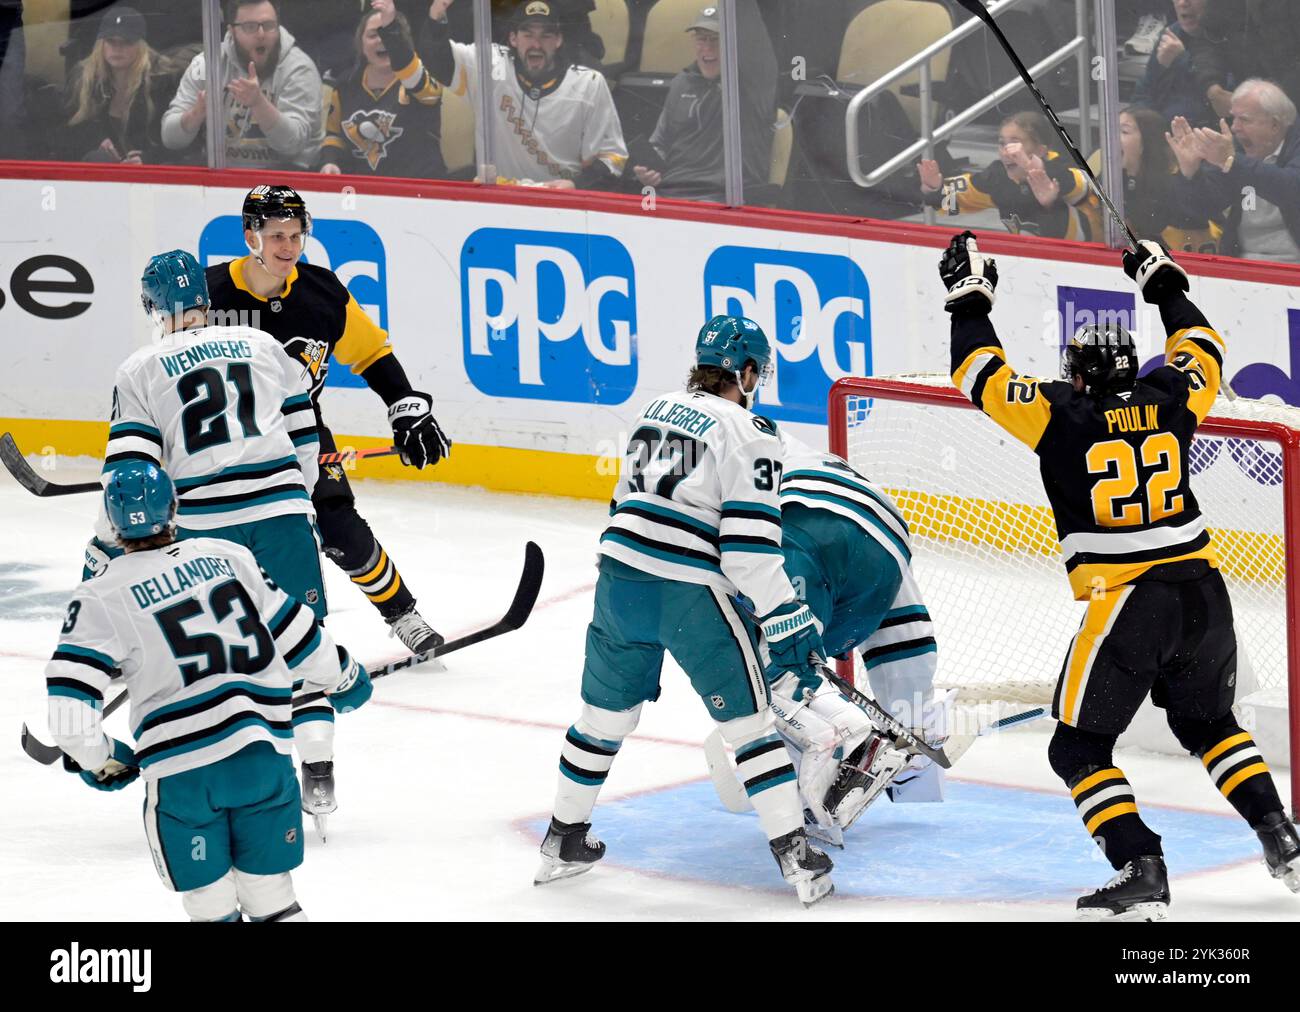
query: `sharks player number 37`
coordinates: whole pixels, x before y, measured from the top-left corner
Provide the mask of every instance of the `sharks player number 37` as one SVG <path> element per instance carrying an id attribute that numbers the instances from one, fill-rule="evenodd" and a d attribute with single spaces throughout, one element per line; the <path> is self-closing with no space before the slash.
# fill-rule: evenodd
<path id="1" fill-rule="evenodd" d="M 608 524 L 601 538 L 594 615 L 588 628 L 582 686 L 583 714 L 566 734 L 552 822 L 542 846 L 543 862 L 536 879 L 539 884 L 586 870 L 604 854 L 604 845 L 589 837 L 591 812 L 623 740 L 636 728 L 643 704 L 659 697 L 661 670 L 666 650 L 678 662 L 735 753 L 738 771 L 782 873 L 806 904 L 830 894 L 830 859 L 807 843 L 792 758 L 776 733 L 754 625 L 732 598 L 740 592 L 752 602 L 776 670 L 812 684 L 823 652 L 818 627 L 782 569 L 780 487 L 784 453 L 774 423 L 750 410 L 761 379 L 770 373 L 772 354 L 767 338 L 753 320 L 716 316 L 698 333 L 695 362 L 685 389 L 651 400 L 633 423 Z"/>

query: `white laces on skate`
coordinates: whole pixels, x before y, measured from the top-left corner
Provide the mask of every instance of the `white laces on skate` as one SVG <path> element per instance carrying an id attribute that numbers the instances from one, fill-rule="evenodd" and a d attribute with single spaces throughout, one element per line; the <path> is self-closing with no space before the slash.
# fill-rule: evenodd
<path id="1" fill-rule="evenodd" d="M 420 616 L 418 612 L 413 609 L 393 620 L 390 624 L 390 636 L 395 636 L 409 649 L 415 652 L 419 646 L 431 637 L 437 636 L 436 631 Z"/>
<path id="2" fill-rule="evenodd" d="M 1136 872 L 1137 867 L 1136 862 L 1130 861 L 1109 881 L 1097 891 L 1104 892 L 1118 887 L 1124 884 L 1132 878 Z"/>

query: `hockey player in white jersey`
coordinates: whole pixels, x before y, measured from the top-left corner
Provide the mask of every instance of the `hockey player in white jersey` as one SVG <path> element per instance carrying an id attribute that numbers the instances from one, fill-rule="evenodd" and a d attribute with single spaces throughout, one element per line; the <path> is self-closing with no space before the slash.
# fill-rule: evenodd
<path id="1" fill-rule="evenodd" d="M 493 140 L 493 159 L 500 183 L 534 183 L 548 188 L 612 189 L 621 178 L 628 155 L 617 110 L 603 73 L 570 63 L 565 56 L 563 27 L 555 4 L 546 0 L 524 0 L 516 5 L 511 19 L 507 45 L 492 45 L 492 95 L 487 103 Z M 446 12 L 454 0 L 432 0 L 418 43 L 419 55 L 431 74 L 454 94 L 475 98 L 478 87 L 476 46 L 450 41 Z"/>
<path id="2" fill-rule="evenodd" d="M 326 600 L 311 494 L 318 475 L 319 439 L 309 392 L 311 378 L 271 335 L 247 326 L 211 326 L 206 275 L 190 252 L 177 250 L 152 257 L 142 276 L 142 302 L 163 338 L 131 354 L 117 370 L 104 468 L 105 481 L 123 462 L 144 461 L 166 466 L 178 490 L 177 538 L 216 537 L 246 546 L 273 580 L 324 620 Z M 324 837 L 324 817 L 336 809 L 333 774 L 333 710 L 319 693 L 301 689 L 295 697 L 294 728 L 302 769 L 303 804 Z M 100 528 L 87 551 L 87 570 L 93 575 L 117 552 L 100 514 Z"/>
<path id="3" fill-rule="evenodd" d="M 212 538 L 175 539 L 176 494 L 170 477 L 150 462 L 126 461 L 109 474 L 104 499 L 107 517 L 125 553 L 108 563 L 103 573 L 79 586 L 68 608 L 60 639 L 46 670 L 50 728 L 70 767 L 97 790 L 118 790 L 142 776 L 146 784 L 145 831 L 156 868 L 166 887 L 180 892 L 186 913 L 195 921 L 304 920 L 289 872 L 303 861 L 302 816 L 291 755 L 293 686 L 300 682 L 341 712 L 362 706 L 372 693 L 369 675 L 335 644 L 310 611 L 266 577 L 247 548 Z M 106 689 L 119 672 L 130 695 L 134 747 L 105 735 L 100 718 Z"/>
<path id="4" fill-rule="evenodd" d="M 794 766 L 776 732 L 754 627 L 732 597 L 741 592 L 754 604 L 775 667 L 812 679 L 823 654 L 819 630 L 809 609 L 799 601 L 782 567 L 780 492 L 783 450 L 774 423 L 750 411 L 759 384 L 771 368 L 771 347 L 752 320 L 716 316 L 699 332 L 695 362 L 686 389 L 654 399 L 640 413 L 628 443 L 608 525 L 601 538 L 594 616 L 588 628 L 581 694 L 584 706 L 563 745 L 553 817 L 544 841 L 537 885 L 587 870 L 604 855 L 604 845 L 588 835 L 592 810 L 623 739 L 635 729 L 643 703 L 658 698 L 664 651 L 672 653 L 735 753 L 738 771 L 782 873 L 807 905 L 831 893 L 830 858 L 807 843 Z"/>
<path id="5" fill-rule="evenodd" d="M 933 626 L 911 570 L 910 532 L 903 516 L 889 496 L 836 455 L 814 449 L 782 431 L 786 457 L 780 490 L 786 573 L 819 623 L 827 656 L 844 657 L 860 652 L 876 701 L 903 724 L 938 745 L 946 732 L 947 697 L 934 697 L 933 680 L 937 657 Z M 844 832 L 885 789 L 893 800 L 942 800 L 942 771 L 926 758 L 895 747 L 890 739 L 878 732 L 865 713 L 820 676 L 803 679 L 772 666 L 772 704 L 778 729 L 796 760 L 810 834 L 841 846 Z M 802 685 L 802 699 L 794 698 Z"/>

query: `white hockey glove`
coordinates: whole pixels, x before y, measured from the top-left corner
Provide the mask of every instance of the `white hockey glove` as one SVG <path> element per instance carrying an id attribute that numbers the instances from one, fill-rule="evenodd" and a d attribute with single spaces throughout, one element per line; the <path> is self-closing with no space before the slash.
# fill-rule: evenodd
<path id="1" fill-rule="evenodd" d="M 1184 269 L 1174 261 L 1165 248 L 1158 242 L 1150 240 L 1141 240 L 1136 250 L 1125 250 L 1122 257 L 1125 273 L 1138 284 L 1145 302 L 1157 305 L 1172 294 L 1189 290 L 1188 278 Z"/>
<path id="2" fill-rule="evenodd" d="M 994 304 L 998 273 L 994 259 L 979 253 L 974 234 L 968 230 L 953 237 L 944 253 L 939 266 L 940 277 L 948 290 L 944 309 L 950 313 L 962 311 L 988 312 Z"/>
<path id="3" fill-rule="evenodd" d="M 107 544 L 94 535 L 86 545 L 84 558 L 83 581 L 97 577 L 103 574 L 111 560 L 123 554 L 122 549 Z"/>
<path id="4" fill-rule="evenodd" d="M 395 402 L 389 407 L 388 416 L 394 435 L 394 441 L 404 464 L 421 469 L 426 465 L 435 465 L 444 457 L 448 456 L 452 444 L 431 414 L 432 401 L 429 395 L 415 390 L 408 395 Z"/>

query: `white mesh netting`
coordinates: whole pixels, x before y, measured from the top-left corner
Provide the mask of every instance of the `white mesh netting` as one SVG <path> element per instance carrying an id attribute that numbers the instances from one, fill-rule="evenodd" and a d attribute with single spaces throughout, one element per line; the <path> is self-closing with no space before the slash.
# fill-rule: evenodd
<path id="1" fill-rule="evenodd" d="M 1066 650 L 1085 608 L 1070 595 L 1053 522 L 1034 454 L 980 413 L 958 404 L 914 404 L 882 395 L 847 398 L 848 462 L 893 495 L 912 529 L 915 550 L 913 566 L 936 626 L 939 654 L 938 685 L 958 688 L 964 701 L 1048 702 Z M 1258 687 L 1284 707 L 1287 681 L 1286 613 L 1282 458 L 1275 445 L 1254 439 L 1199 435 L 1192 448 L 1192 487 L 1220 548 L 1238 631 L 1255 676 L 1243 670 L 1238 698 Z M 1220 397 L 1213 417 L 1277 421 L 1300 430 L 1300 409 Z M 897 376 L 901 384 L 952 388 L 946 376 Z"/>

